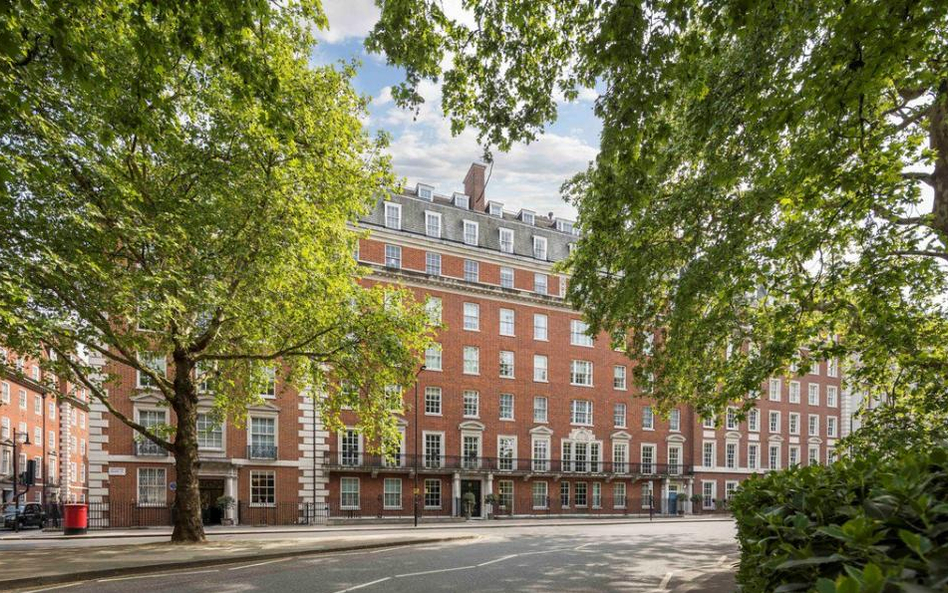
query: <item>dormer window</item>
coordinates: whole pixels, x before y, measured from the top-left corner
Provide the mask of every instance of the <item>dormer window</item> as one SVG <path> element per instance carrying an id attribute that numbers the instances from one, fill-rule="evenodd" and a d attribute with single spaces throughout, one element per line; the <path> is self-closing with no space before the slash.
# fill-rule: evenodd
<path id="1" fill-rule="evenodd" d="M 401 206 L 402 205 L 390 202 L 384 202 L 384 225 L 388 228 L 397 230 L 401 230 Z"/>
<path id="2" fill-rule="evenodd" d="M 425 211 L 425 231 L 427 236 L 435 238 L 440 238 L 441 236 L 442 221 L 440 213 Z"/>
<path id="3" fill-rule="evenodd" d="M 470 210 L 469 202 L 469 198 L 466 194 L 458 193 L 454 193 L 453 196 L 454 205 L 459 208 Z"/>
<path id="4" fill-rule="evenodd" d="M 535 213 L 531 211 L 525 210 L 521 210 L 520 217 L 521 220 L 524 224 L 533 225 L 535 224 Z"/>
<path id="5" fill-rule="evenodd" d="M 427 201 L 433 201 L 433 188 L 432 186 L 419 183 L 417 185 L 416 192 L 418 197 Z"/>
<path id="6" fill-rule="evenodd" d="M 499 231 L 500 250 L 504 253 L 514 253 L 514 231 L 511 229 L 501 228 Z"/>
<path id="7" fill-rule="evenodd" d="M 574 231 L 574 224 L 573 222 L 561 219 L 556 219 L 556 226 L 557 230 L 563 232 L 572 234 Z"/>
<path id="8" fill-rule="evenodd" d="M 533 236 L 533 253 L 535 258 L 542 260 L 547 260 L 547 238 L 539 236 Z"/>
<path id="9" fill-rule="evenodd" d="M 500 202 L 489 202 L 488 212 L 490 216 L 503 217 L 503 206 Z"/>
<path id="10" fill-rule="evenodd" d="M 474 246 L 478 245 L 478 225 L 475 221 L 463 220 L 463 241 L 465 244 Z"/>

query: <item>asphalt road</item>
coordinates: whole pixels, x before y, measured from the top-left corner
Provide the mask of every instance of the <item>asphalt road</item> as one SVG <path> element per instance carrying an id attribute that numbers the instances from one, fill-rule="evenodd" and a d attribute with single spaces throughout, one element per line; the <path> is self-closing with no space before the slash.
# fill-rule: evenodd
<path id="1" fill-rule="evenodd" d="M 711 593 L 733 591 L 731 568 L 738 557 L 732 522 L 609 525 L 587 525 L 477 530 L 477 540 L 292 558 L 97 580 L 32 590 L 74 593 L 125 593 L 129 591 L 206 592 L 364 592 L 475 591 L 484 592 L 529 591 L 699 591 Z"/>

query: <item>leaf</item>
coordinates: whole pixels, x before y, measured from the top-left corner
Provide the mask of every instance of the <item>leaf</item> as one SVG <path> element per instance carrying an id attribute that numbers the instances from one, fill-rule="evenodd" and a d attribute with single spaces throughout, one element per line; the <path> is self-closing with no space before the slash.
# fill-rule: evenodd
<path id="1" fill-rule="evenodd" d="M 829 556 L 818 556 L 806 558 L 789 560 L 783 562 L 777 566 L 777 570 L 781 570 L 803 566 L 812 566 L 843 561 L 844 557 L 837 554 L 833 554 Z"/>

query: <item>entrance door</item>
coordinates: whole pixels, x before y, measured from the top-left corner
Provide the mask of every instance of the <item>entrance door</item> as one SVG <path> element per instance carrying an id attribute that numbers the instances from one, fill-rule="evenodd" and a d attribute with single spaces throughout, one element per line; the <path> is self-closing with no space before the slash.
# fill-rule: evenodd
<path id="1" fill-rule="evenodd" d="M 668 513 L 674 515 L 678 513 L 678 485 L 668 485 Z"/>
<path id="2" fill-rule="evenodd" d="M 481 480 L 461 480 L 461 504 L 462 516 L 464 513 L 466 503 L 465 500 L 471 498 L 466 496 L 467 493 L 472 493 L 474 498 L 474 502 L 471 514 L 472 517 L 481 517 Z"/>
<path id="3" fill-rule="evenodd" d="M 222 511 L 217 504 L 217 500 L 224 495 L 224 478 L 199 478 L 199 484 L 202 513 L 202 520 L 205 525 L 218 525 L 222 523 Z"/>

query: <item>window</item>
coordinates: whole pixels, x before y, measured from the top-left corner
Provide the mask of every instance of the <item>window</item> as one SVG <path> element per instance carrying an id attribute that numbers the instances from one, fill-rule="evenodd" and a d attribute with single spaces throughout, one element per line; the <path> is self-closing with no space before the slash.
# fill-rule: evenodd
<path id="1" fill-rule="evenodd" d="M 429 296 L 426 300 L 425 307 L 429 323 L 433 325 L 440 325 L 442 321 L 442 302 L 441 298 Z"/>
<path id="2" fill-rule="evenodd" d="M 593 405 L 591 401 L 583 400 L 572 400 L 571 405 L 571 423 L 581 425 L 592 425 L 593 415 Z"/>
<path id="3" fill-rule="evenodd" d="M 166 502 L 166 468 L 156 468 L 142 467 L 137 470 L 138 474 L 138 506 L 163 506 Z"/>
<path id="4" fill-rule="evenodd" d="M 627 426 L 626 423 L 627 409 L 626 404 L 622 403 L 618 403 L 614 405 L 614 426 L 617 428 L 624 428 Z"/>
<path id="5" fill-rule="evenodd" d="M 560 501 L 561 507 L 566 508 L 570 507 L 570 486 L 569 482 L 562 481 L 560 487 Z"/>
<path id="6" fill-rule="evenodd" d="M 463 223 L 463 241 L 465 244 L 474 246 L 478 245 L 478 224 L 472 221 L 464 220 Z"/>
<path id="7" fill-rule="evenodd" d="M 769 466 L 771 470 L 780 470 L 780 446 L 773 444 L 769 446 Z"/>
<path id="8" fill-rule="evenodd" d="M 166 412 L 163 410 L 150 410 L 144 409 L 138 411 L 138 422 L 150 432 L 154 433 L 153 428 L 166 424 Z M 150 440 L 142 439 L 136 443 L 136 453 L 139 455 L 164 455 L 166 450 Z M 71 409 L 70 412 L 74 415 L 74 410 Z M 52 447 L 52 440 L 50 444 Z"/>
<path id="9" fill-rule="evenodd" d="M 613 472 L 624 474 L 629 472 L 629 459 L 628 448 L 629 446 L 627 442 L 614 442 L 612 451 L 613 467 Z"/>
<path id="10" fill-rule="evenodd" d="M 733 408 L 728 408 L 726 412 L 726 430 L 738 430 L 739 426 L 737 415 L 737 411 Z"/>
<path id="11" fill-rule="evenodd" d="M 426 252 L 426 273 L 430 275 L 440 276 L 442 272 L 441 261 L 441 255 L 438 253 Z"/>
<path id="12" fill-rule="evenodd" d="M 548 382 L 548 357 L 544 355 L 534 355 L 534 369 L 533 380 L 536 382 Z"/>
<path id="13" fill-rule="evenodd" d="M 812 414 L 808 416 L 808 436 L 819 436 L 819 416 Z"/>
<path id="14" fill-rule="evenodd" d="M 43 469 L 42 457 L 34 457 L 35 471 L 35 479 L 41 480 L 43 477 L 42 473 Z"/>
<path id="15" fill-rule="evenodd" d="M 426 479 L 424 483 L 424 505 L 426 509 L 440 509 L 442 505 L 441 500 L 441 480 L 437 479 Z"/>
<path id="16" fill-rule="evenodd" d="M 602 504 L 601 495 L 601 483 L 597 482 L 593 482 L 591 485 L 591 497 L 592 495 L 591 503 L 593 508 L 601 508 Z"/>
<path id="17" fill-rule="evenodd" d="M 139 361 L 143 366 L 152 371 L 159 376 L 164 377 L 166 374 L 167 361 L 163 354 L 148 352 L 150 353 L 140 353 L 138 357 Z M 156 386 L 153 379 L 149 376 L 141 371 L 137 371 L 138 383 L 138 388 L 147 388 Z M 20 407 L 26 408 L 25 404 Z"/>
<path id="18" fill-rule="evenodd" d="M 475 418 L 479 417 L 479 394 L 477 391 L 469 390 L 465 390 L 462 395 L 463 413 L 464 417 L 471 418 Z"/>
<path id="19" fill-rule="evenodd" d="M 641 496 L 642 508 L 651 508 L 653 504 L 653 490 L 651 482 L 644 482 L 641 487 Z"/>
<path id="20" fill-rule="evenodd" d="M 383 505 L 385 509 L 402 509 L 402 482 L 401 478 L 385 478 L 383 486 Z"/>
<path id="21" fill-rule="evenodd" d="M 656 458 L 655 445 L 649 444 L 641 444 L 641 472 L 647 475 L 655 473 L 655 462 Z"/>
<path id="22" fill-rule="evenodd" d="M 621 365 L 614 365 L 614 389 L 621 390 L 627 390 L 626 367 Z"/>
<path id="23" fill-rule="evenodd" d="M 396 269 L 401 269 L 401 247 L 393 245 L 385 245 L 385 267 Z"/>
<path id="24" fill-rule="evenodd" d="M 747 465 L 748 469 L 758 469 L 759 451 L 759 445 L 755 443 L 748 444 Z"/>
<path id="25" fill-rule="evenodd" d="M 800 435 L 800 414 L 798 413 L 791 412 L 788 419 L 789 427 L 789 434 L 794 435 Z"/>
<path id="26" fill-rule="evenodd" d="M 733 442 L 728 442 L 725 446 L 725 466 L 728 468 L 737 468 L 737 443 Z"/>
<path id="27" fill-rule="evenodd" d="M 500 267 L 500 283 L 501 287 L 510 289 L 514 288 L 514 269 L 507 267 Z"/>
<path id="28" fill-rule="evenodd" d="M 442 414 L 442 392 L 440 387 L 425 387 L 425 415 L 433 415 L 438 416 Z"/>
<path id="29" fill-rule="evenodd" d="M 548 316 L 544 314 L 534 314 L 534 339 L 540 341 L 548 341 Z"/>
<path id="30" fill-rule="evenodd" d="M 577 360 L 573 360 L 571 363 L 571 375 L 570 380 L 572 385 L 591 387 L 593 385 L 592 362 Z"/>
<path id="31" fill-rule="evenodd" d="M 808 465 L 815 465 L 819 463 L 819 445 L 812 445 L 808 447 Z"/>
<path id="32" fill-rule="evenodd" d="M 361 464 L 361 437 L 357 430 L 348 429 L 341 432 L 340 437 L 340 465 L 347 466 L 353 467 Z"/>
<path id="33" fill-rule="evenodd" d="M 250 422 L 250 458 L 275 459 L 277 455 L 276 446 L 276 419 L 272 417 L 251 417 Z"/>
<path id="34" fill-rule="evenodd" d="M 837 459 L 834 448 L 828 447 L 827 450 L 827 458 L 826 460 L 828 464 L 830 464 L 834 463 Z"/>
<path id="35" fill-rule="evenodd" d="M 433 212 L 427 211 L 425 213 L 425 231 L 427 236 L 435 238 L 440 238 L 442 233 L 442 219 L 441 214 Z"/>
<path id="36" fill-rule="evenodd" d="M 711 441 L 706 441 L 703 443 L 702 456 L 703 466 L 706 468 L 712 468 L 716 466 L 715 443 Z"/>
<path id="37" fill-rule="evenodd" d="M 534 273 L 534 292 L 545 295 L 548 294 L 548 278 L 546 274 L 538 273 Z"/>
<path id="38" fill-rule="evenodd" d="M 442 347 L 440 343 L 433 343 L 425 350 L 425 370 L 434 371 L 442 371 Z"/>
<path id="39" fill-rule="evenodd" d="M 534 422 L 543 423 L 547 422 L 548 414 L 548 401 L 546 397 L 535 397 L 533 401 L 534 404 L 533 409 Z"/>
<path id="40" fill-rule="evenodd" d="M 499 314 L 499 329 L 500 335 L 507 336 L 515 336 L 515 314 L 514 310 L 506 309 L 501 308 Z"/>
<path id="41" fill-rule="evenodd" d="M 760 414 L 758 409 L 754 408 L 749 411 L 747 418 L 748 426 L 748 430 L 752 432 L 759 432 Z"/>
<path id="42" fill-rule="evenodd" d="M 811 365 L 809 372 L 811 374 L 816 375 L 820 375 L 820 365 L 819 361 L 814 361 Z"/>
<path id="43" fill-rule="evenodd" d="M 424 444 L 425 468 L 440 468 L 443 464 L 443 435 L 440 433 L 426 433 L 424 435 Z"/>
<path id="44" fill-rule="evenodd" d="M 534 509 L 544 509 L 548 508 L 548 482 L 532 482 L 532 505 Z"/>
<path id="45" fill-rule="evenodd" d="M 42 399 L 38 395 L 34 397 L 34 414 L 38 415 L 42 415 Z"/>
<path id="46" fill-rule="evenodd" d="M 0 402 L 8 404 L 10 401 L 10 387 L 9 383 L 3 382 L 0 385 Z"/>
<path id="47" fill-rule="evenodd" d="M 826 437 L 837 437 L 837 431 L 838 421 L 837 417 L 829 416 L 826 419 Z"/>
<path id="48" fill-rule="evenodd" d="M 479 373 L 479 350 L 477 347 L 465 346 L 463 352 L 463 374 L 478 375 Z"/>
<path id="49" fill-rule="evenodd" d="M 613 507 L 619 509 L 623 509 L 627 507 L 626 498 L 626 484 L 621 482 L 616 482 L 613 486 Z"/>
<path id="50" fill-rule="evenodd" d="M 502 420 L 514 420 L 514 396 L 511 394 L 503 394 L 500 394 L 499 411 L 500 409 L 499 418 Z"/>
<path id="51" fill-rule="evenodd" d="M 827 376 L 832 377 L 838 377 L 839 373 L 839 363 L 838 359 L 832 359 L 827 362 Z"/>
<path id="52" fill-rule="evenodd" d="M 276 398 L 276 393 L 275 387 L 276 379 L 276 369 L 271 366 L 263 367 L 264 383 L 261 389 L 260 396 L 264 398 Z"/>
<path id="53" fill-rule="evenodd" d="M 56 438 L 55 431 L 50 430 L 47 435 L 47 445 L 51 450 L 55 450 L 56 446 Z"/>
<path id="54" fill-rule="evenodd" d="M 800 447 L 795 445 L 791 445 L 788 449 L 788 466 L 792 467 L 800 464 Z"/>
<path id="55" fill-rule="evenodd" d="M 499 240 L 501 252 L 508 253 L 514 253 L 514 231 L 511 229 L 501 228 L 499 231 Z"/>
<path id="56" fill-rule="evenodd" d="M 791 381 L 789 385 L 789 402 L 793 404 L 800 404 L 800 383 L 796 381 Z"/>
<path id="57" fill-rule="evenodd" d="M 11 423 L 10 418 L 6 417 L 2 417 L 0 420 L 0 440 L 9 440 L 11 437 Z"/>
<path id="58" fill-rule="evenodd" d="M 532 449 L 532 469 L 535 471 L 550 471 L 550 440 L 546 437 L 534 437 Z"/>
<path id="59" fill-rule="evenodd" d="M 535 236 L 533 238 L 533 252 L 534 258 L 546 261 L 547 257 L 547 240 L 545 237 Z"/>
<path id="60" fill-rule="evenodd" d="M 475 303 L 464 303 L 463 308 L 463 329 L 470 331 L 479 331 L 479 305 Z"/>
<path id="61" fill-rule="evenodd" d="M 575 502 L 575 507 L 586 507 L 588 503 L 587 496 L 587 483 L 583 482 L 577 482 L 574 484 Z"/>
<path id="62" fill-rule="evenodd" d="M 215 415 L 208 413 L 197 413 L 198 448 L 210 450 L 223 450 L 223 432 L 220 420 Z"/>
<path id="63" fill-rule="evenodd" d="M 708 429 L 715 429 L 715 420 L 714 415 L 708 415 L 702 417 L 702 424 L 703 428 Z"/>
<path id="64" fill-rule="evenodd" d="M 575 320 L 571 320 L 570 331 L 570 343 L 573 345 L 589 347 L 593 347 L 593 339 L 587 334 L 588 326 L 584 321 L 573 319 Z"/>
<path id="65" fill-rule="evenodd" d="M 28 400 L 26 391 L 21 388 L 18 392 L 18 398 L 19 408 L 26 410 L 28 406 Z"/>
<path id="66" fill-rule="evenodd" d="M 780 411 L 769 411 L 769 432 L 774 433 L 780 433 Z"/>
<path id="67" fill-rule="evenodd" d="M 838 407 L 838 388 L 835 386 L 826 386 L 826 407 Z"/>
<path id="68" fill-rule="evenodd" d="M 725 500 L 730 501 L 736 490 L 738 486 L 738 481 L 725 481 Z"/>
<path id="69" fill-rule="evenodd" d="M 646 430 L 654 430 L 654 414 L 650 406 L 644 406 L 642 414 L 642 428 Z"/>
<path id="70" fill-rule="evenodd" d="M 479 282 L 479 262 L 472 260 L 464 260 L 464 280 L 468 282 Z"/>
<path id="71" fill-rule="evenodd" d="M 427 201 L 433 201 L 433 187 L 417 184 L 417 193 L 418 197 Z"/>
<path id="72" fill-rule="evenodd" d="M 769 381 L 769 397 L 770 401 L 781 401 L 781 380 L 776 378 L 771 378 Z"/>
<path id="73" fill-rule="evenodd" d="M 351 477 L 340 477 L 340 505 L 342 509 L 359 509 L 360 501 L 360 483 L 359 478 Z"/>
<path id="74" fill-rule="evenodd" d="M 812 383 L 808 385 L 808 404 L 811 406 L 818 406 L 820 397 L 819 392 L 819 384 Z"/>
<path id="75" fill-rule="evenodd" d="M 33 434 L 34 441 L 34 445 L 38 446 L 42 446 L 42 427 L 36 426 L 34 429 L 34 436 Z"/>
<path id="76" fill-rule="evenodd" d="M 475 469 L 480 467 L 481 447 L 481 438 L 480 434 L 462 434 L 462 441 L 461 445 L 462 449 L 462 467 L 465 469 Z"/>
<path id="77" fill-rule="evenodd" d="M 674 475 L 681 475 L 683 468 L 681 464 L 682 456 L 682 449 L 681 445 L 668 445 L 668 466 L 669 474 Z"/>
<path id="78" fill-rule="evenodd" d="M 397 230 L 401 230 L 401 205 L 389 202 L 384 202 L 384 209 L 385 219 L 384 221 L 385 227 Z"/>
<path id="79" fill-rule="evenodd" d="M 510 351 L 500 351 L 499 356 L 500 369 L 499 376 L 502 378 L 514 378 L 514 352 Z"/>
<path id="80" fill-rule="evenodd" d="M 671 411 L 669 421 L 669 425 L 670 431 L 676 432 L 680 431 L 681 417 L 680 410 L 676 409 Z"/>
<path id="81" fill-rule="evenodd" d="M 516 469 L 515 461 L 516 455 L 516 437 L 510 436 L 500 436 L 498 439 L 498 468 L 502 470 L 512 470 Z"/>

